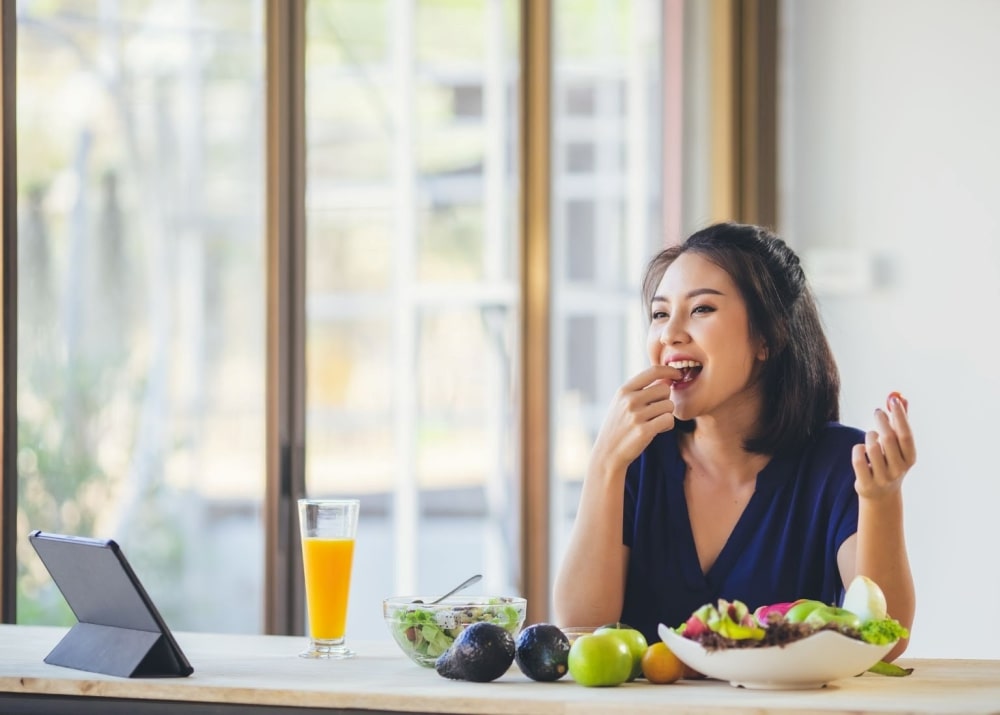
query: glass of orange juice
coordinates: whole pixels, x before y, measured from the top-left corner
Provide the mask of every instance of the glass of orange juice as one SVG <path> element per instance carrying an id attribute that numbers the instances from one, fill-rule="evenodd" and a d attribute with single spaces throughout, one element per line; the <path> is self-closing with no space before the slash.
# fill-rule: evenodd
<path id="1" fill-rule="evenodd" d="M 300 499 L 298 503 L 310 640 L 309 647 L 299 655 L 306 658 L 349 658 L 355 655 L 345 644 L 346 619 L 359 507 L 359 501 L 354 499 Z"/>

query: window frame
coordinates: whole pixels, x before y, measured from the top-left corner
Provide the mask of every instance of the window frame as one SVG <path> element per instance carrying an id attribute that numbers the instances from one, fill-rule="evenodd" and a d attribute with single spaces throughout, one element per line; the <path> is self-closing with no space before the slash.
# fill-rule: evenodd
<path id="1" fill-rule="evenodd" d="M 17 423 L 16 381 L 17 369 L 17 235 L 16 194 L 17 187 L 15 62 L 16 54 L 16 3 L 3 2 L 0 8 L 0 119 L 0 221 L 3 233 L 3 246 L 0 255 L 0 313 L 3 322 L 0 364 L 0 446 L 2 450 L 0 480 L 0 623 L 14 623 L 16 615 L 16 589 Z"/>

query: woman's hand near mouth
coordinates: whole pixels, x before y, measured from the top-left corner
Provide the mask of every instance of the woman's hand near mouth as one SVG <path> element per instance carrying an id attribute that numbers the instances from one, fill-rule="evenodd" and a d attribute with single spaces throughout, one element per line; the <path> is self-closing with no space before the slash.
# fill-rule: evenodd
<path id="1" fill-rule="evenodd" d="M 672 383 L 681 378 L 681 370 L 663 365 L 653 365 L 634 376 L 621 386 L 614 397 L 594 446 L 593 461 L 604 465 L 605 471 L 623 474 L 629 464 L 636 459 L 657 434 L 671 430 L 674 426 L 674 405 L 670 398 Z"/>

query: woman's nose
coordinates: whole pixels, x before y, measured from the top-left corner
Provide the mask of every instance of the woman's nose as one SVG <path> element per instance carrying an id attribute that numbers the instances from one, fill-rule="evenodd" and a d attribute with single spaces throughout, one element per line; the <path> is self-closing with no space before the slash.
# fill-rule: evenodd
<path id="1" fill-rule="evenodd" d="M 686 339 L 687 334 L 683 324 L 682 317 L 675 314 L 663 323 L 660 334 L 660 343 L 664 345 L 680 343 Z"/>

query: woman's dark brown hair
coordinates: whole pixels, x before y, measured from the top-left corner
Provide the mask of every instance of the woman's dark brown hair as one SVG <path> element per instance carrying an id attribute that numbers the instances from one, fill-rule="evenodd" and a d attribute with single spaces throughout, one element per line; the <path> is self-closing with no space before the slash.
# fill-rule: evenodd
<path id="1" fill-rule="evenodd" d="M 739 290 L 747 306 L 751 338 L 762 340 L 768 352 L 759 376 L 763 401 L 759 427 L 746 439 L 744 447 L 750 452 L 770 454 L 803 448 L 826 422 L 839 420 L 839 373 L 821 323 L 817 307 L 796 254 L 782 239 L 762 227 L 732 223 L 718 223 L 694 233 L 683 244 L 667 248 L 652 258 L 647 267 L 642 286 L 644 306 L 648 314 L 653 296 L 667 268 L 684 252 L 702 256 L 727 272 Z"/>

